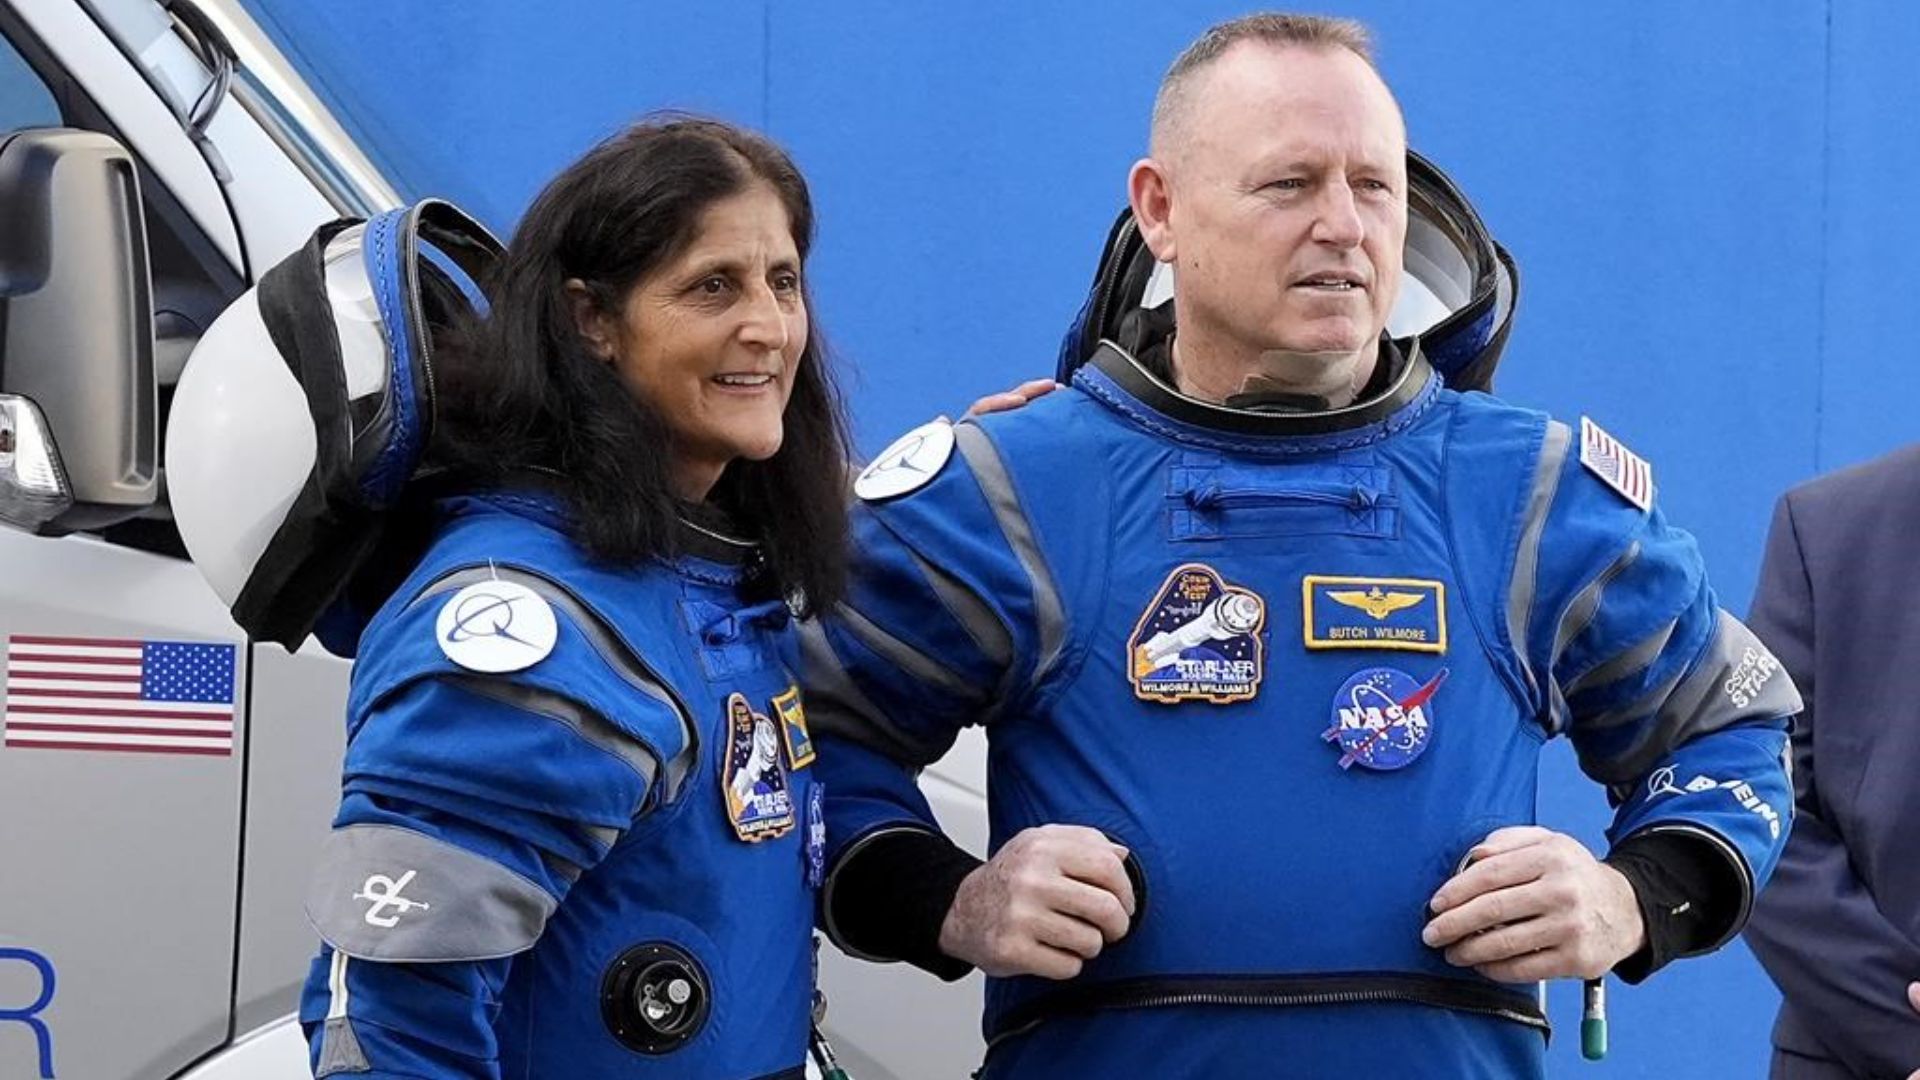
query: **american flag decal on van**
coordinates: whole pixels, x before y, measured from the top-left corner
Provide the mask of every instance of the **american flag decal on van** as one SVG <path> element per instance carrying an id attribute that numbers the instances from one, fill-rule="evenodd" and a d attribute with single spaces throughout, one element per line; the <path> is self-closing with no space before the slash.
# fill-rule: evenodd
<path id="1" fill-rule="evenodd" d="M 7 747 L 231 756 L 233 743 L 237 648 L 234 644 L 19 635 L 8 636 L 3 745 Z"/>

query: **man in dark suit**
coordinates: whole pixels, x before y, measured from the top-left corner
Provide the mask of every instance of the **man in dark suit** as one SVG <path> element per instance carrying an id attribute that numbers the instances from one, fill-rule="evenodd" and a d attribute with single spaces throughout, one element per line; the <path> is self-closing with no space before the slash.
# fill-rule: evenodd
<path id="1" fill-rule="evenodd" d="M 1750 945 L 1785 997 L 1773 1034 L 1775 1080 L 1863 1076 L 1920 1079 L 1920 808 L 1920 444 L 1792 489 L 1778 503 L 1749 624 L 1785 666 L 1807 702 L 1791 734 L 1797 821 L 1770 886 L 1760 894 L 1746 932 Z"/>

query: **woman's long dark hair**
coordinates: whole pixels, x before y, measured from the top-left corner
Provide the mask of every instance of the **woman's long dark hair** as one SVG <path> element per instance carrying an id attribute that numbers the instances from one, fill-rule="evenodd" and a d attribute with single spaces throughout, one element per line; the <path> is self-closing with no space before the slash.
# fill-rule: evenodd
<path id="1" fill-rule="evenodd" d="M 808 186 L 787 155 L 764 137 L 718 121 L 677 117 L 644 121 L 601 143 L 548 184 L 526 213 L 490 286 L 491 315 L 457 333 L 439 355 L 436 462 L 483 483 L 505 483 L 534 469 L 569 504 L 576 541 L 595 558 L 618 563 L 675 553 L 677 504 L 670 484 L 669 428 L 591 349 L 578 331 L 565 281 L 579 278 L 606 312 L 615 312 L 634 286 L 686 249 L 706 208 L 759 182 L 771 187 L 783 203 L 802 264 L 810 251 L 814 222 Z M 809 610 L 819 610 L 842 595 L 845 584 L 847 439 L 843 412 L 817 328 L 799 357 L 779 451 L 766 461 L 733 460 L 707 498 L 762 547 L 765 558 L 755 591 L 804 596 Z"/>

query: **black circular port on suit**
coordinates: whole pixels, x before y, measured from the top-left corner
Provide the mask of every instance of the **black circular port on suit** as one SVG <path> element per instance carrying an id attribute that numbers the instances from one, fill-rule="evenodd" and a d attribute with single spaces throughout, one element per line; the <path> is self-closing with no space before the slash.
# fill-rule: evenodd
<path id="1" fill-rule="evenodd" d="M 666 942 L 650 942 L 630 947 L 610 965 L 602 980 L 601 1003 L 603 1019 L 611 1033 L 625 1046 L 640 1053 L 655 1055 L 668 1054 L 689 1042 L 702 1030 L 711 1010 L 711 986 L 704 970 L 689 952 Z"/>

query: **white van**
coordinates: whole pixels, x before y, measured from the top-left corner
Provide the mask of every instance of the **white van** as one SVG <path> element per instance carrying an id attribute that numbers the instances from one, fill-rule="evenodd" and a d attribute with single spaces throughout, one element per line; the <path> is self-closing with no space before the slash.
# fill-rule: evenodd
<path id="1" fill-rule="evenodd" d="M 235 1 L 221 0 L 0 0 L 0 522 L 0 630 L 6 637 L 4 741 L 0 741 L 0 1077 L 70 1080 L 287 1080 L 308 1075 L 304 1043 L 291 1015 L 317 941 L 300 912 L 309 863 L 337 802 L 348 665 L 310 645 L 297 654 L 248 641 L 188 560 L 169 516 L 161 448 L 171 388 L 193 344 L 222 308 L 329 219 L 389 209 L 402 201 Z M 962 1077 L 980 1061 L 977 977 L 948 987 L 910 970 L 850 962 L 823 952 L 830 1030 L 844 1064 L 858 1080 Z M 958 838 L 977 851 L 985 846 L 982 744 L 970 739 L 925 780 L 929 795 Z"/>

